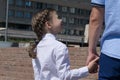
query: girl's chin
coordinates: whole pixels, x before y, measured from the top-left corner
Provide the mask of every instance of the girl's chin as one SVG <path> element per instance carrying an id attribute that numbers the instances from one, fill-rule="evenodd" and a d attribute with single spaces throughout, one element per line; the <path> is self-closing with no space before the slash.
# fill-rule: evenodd
<path id="1" fill-rule="evenodd" d="M 56 33 L 58 34 L 62 32 L 62 30 L 60 30 Z"/>

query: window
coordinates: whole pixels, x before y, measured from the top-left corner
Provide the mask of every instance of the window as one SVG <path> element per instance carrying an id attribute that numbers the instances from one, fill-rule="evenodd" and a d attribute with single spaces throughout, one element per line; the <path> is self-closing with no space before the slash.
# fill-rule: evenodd
<path id="1" fill-rule="evenodd" d="M 36 5 L 36 9 L 42 9 L 42 3 L 38 3 L 37 1 Z"/>
<path id="2" fill-rule="evenodd" d="M 69 35 L 70 35 L 70 29 L 66 29 L 66 34 Z"/>
<path id="3" fill-rule="evenodd" d="M 9 0 L 9 4 L 11 5 L 14 5 L 14 0 Z"/>
<path id="4" fill-rule="evenodd" d="M 53 9 L 54 8 L 57 12 L 59 10 L 59 6 L 58 5 L 54 5 Z"/>
<path id="5" fill-rule="evenodd" d="M 88 10 L 86 10 L 86 16 L 89 16 L 90 15 L 90 11 Z"/>
<path id="6" fill-rule="evenodd" d="M 80 34 L 78 29 L 77 31 L 76 29 L 76 35 L 79 35 Z"/>
<path id="7" fill-rule="evenodd" d="M 71 36 L 72 35 L 74 34 L 74 30 L 71 29 L 70 32 Z"/>
<path id="8" fill-rule="evenodd" d="M 81 12 L 81 9 L 78 9 L 78 14 L 82 13 Z"/>
<path id="9" fill-rule="evenodd" d="M 79 35 L 81 36 L 84 35 L 84 31 L 79 31 Z"/>
<path id="10" fill-rule="evenodd" d="M 30 12 L 25 12 L 24 14 L 24 18 L 31 18 L 32 16 Z"/>
<path id="11" fill-rule="evenodd" d="M 47 8 L 53 8 L 53 5 L 51 4 L 47 4 Z"/>
<path id="12" fill-rule="evenodd" d="M 70 13 L 75 13 L 75 8 L 70 8 Z"/>
<path id="13" fill-rule="evenodd" d="M 86 13 L 84 9 L 81 9 L 81 15 L 85 15 Z"/>
<path id="14" fill-rule="evenodd" d="M 79 25 L 79 18 L 75 18 L 75 24 L 78 25 Z"/>
<path id="15" fill-rule="evenodd" d="M 74 30 L 74 35 L 76 35 L 76 30 Z"/>
<path id="16" fill-rule="evenodd" d="M 82 20 L 82 25 L 88 24 L 89 22 L 89 20 L 83 19 Z"/>
<path id="17" fill-rule="evenodd" d="M 74 18 L 69 18 L 69 23 L 74 24 Z"/>
<path id="18" fill-rule="evenodd" d="M 65 34 L 65 30 L 64 28 L 61 32 L 61 34 Z"/>
<path id="19" fill-rule="evenodd" d="M 83 25 L 83 19 L 79 19 L 79 24 L 82 25 Z"/>
<path id="20" fill-rule="evenodd" d="M 23 16 L 23 12 L 21 11 L 16 11 L 15 16 L 16 17 L 22 18 Z"/>
<path id="21" fill-rule="evenodd" d="M 25 4 L 26 7 L 32 7 L 32 2 L 30 1 L 26 1 Z"/>
<path id="22" fill-rule="evenodd" d="M 65 24 L 67 20 L 66 21 L 66 17 L 62 17 L 62 20 Z"/>
<path id="23" fill-rule="evenodd" d="M 20 7 L 24 6 L 24 1 L 22 0 L 16 0 L 16 6 L 22 6 Z"/>
<path id="24" fill-rule="evenodd" d="M 9 10 L 8 15 L 8 16 L 12 16 L 13 18 L 14 14 L 14 11 L 13 10 Z"/>
<path id="25" fill-rule="evenodd" d="M 67 12 L 67 7 L 62 7 L 62 11 L 64 12 Z"/>
<path id="26" fill-rule="evenodd" d="M 84 10 L 83 9 L 79 9 L 78 12 L 78 14 L 83 15 L 84 15 Z"/>
<path id="27" fill-rule="evenodd" d="M 0 26 L 3 27 L 5 27 L 5 23 L 4 22 L 0 22 Z"/>
<path id="28" fill-rule="evenodd" d="M 45 3 L 43 3 L 42 6 L 43 9 L 47 8 L 47 4 Z"/>

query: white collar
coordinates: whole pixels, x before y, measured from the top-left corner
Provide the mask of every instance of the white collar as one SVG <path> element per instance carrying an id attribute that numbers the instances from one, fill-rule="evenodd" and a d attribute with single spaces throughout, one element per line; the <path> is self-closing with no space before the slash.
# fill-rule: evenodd
<path id="1" fill-rule="evenodd" d="M 55 35 L 54 35 L 51 33 L 46 33 L 43 38 L 44 39 L 53 38 L 51 39 L 56 39 Z"/>

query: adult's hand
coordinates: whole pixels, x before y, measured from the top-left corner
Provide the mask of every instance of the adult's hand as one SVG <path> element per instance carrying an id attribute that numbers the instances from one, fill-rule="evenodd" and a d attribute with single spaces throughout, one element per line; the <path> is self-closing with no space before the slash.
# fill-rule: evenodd
<path id="1" fill-rule="evenodd" d="M 100 56 L 96 53 L 90 53 L 89 51 L 86 63 L 87 66 L 89 63 L 90 62 L 96 58 Z"/>

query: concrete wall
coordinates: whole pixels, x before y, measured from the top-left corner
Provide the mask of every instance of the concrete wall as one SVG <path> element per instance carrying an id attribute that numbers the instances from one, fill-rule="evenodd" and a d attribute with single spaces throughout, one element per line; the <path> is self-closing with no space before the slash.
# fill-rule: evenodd
<path id="1" fill-rule="evenodd" d="M 0 48 L 2 48 L 11 47 L 13 43 L 9 42 L 6 42 L 0 41 Z"/>
<path id="2" fill-rule="evenodd" d="M 31 62 L 31 58 L 29 58 L 28 54 L 25 48 L 0 48 L 0 80 L 34 80 L 33 75 L 32 65 Z M 87 55 L 87 49 L 86 47 L 82 48 L 77 48 L 69 47 L 70 55 L 71 69 L 76 68 L 78 68 L 84 66 L 86 61 Z M 88 77 L 81 79 L 79 80 L 97 80 L 97 74 L 90 74 Z M 99 48 L 98 51 L 99 53 Z"/>

